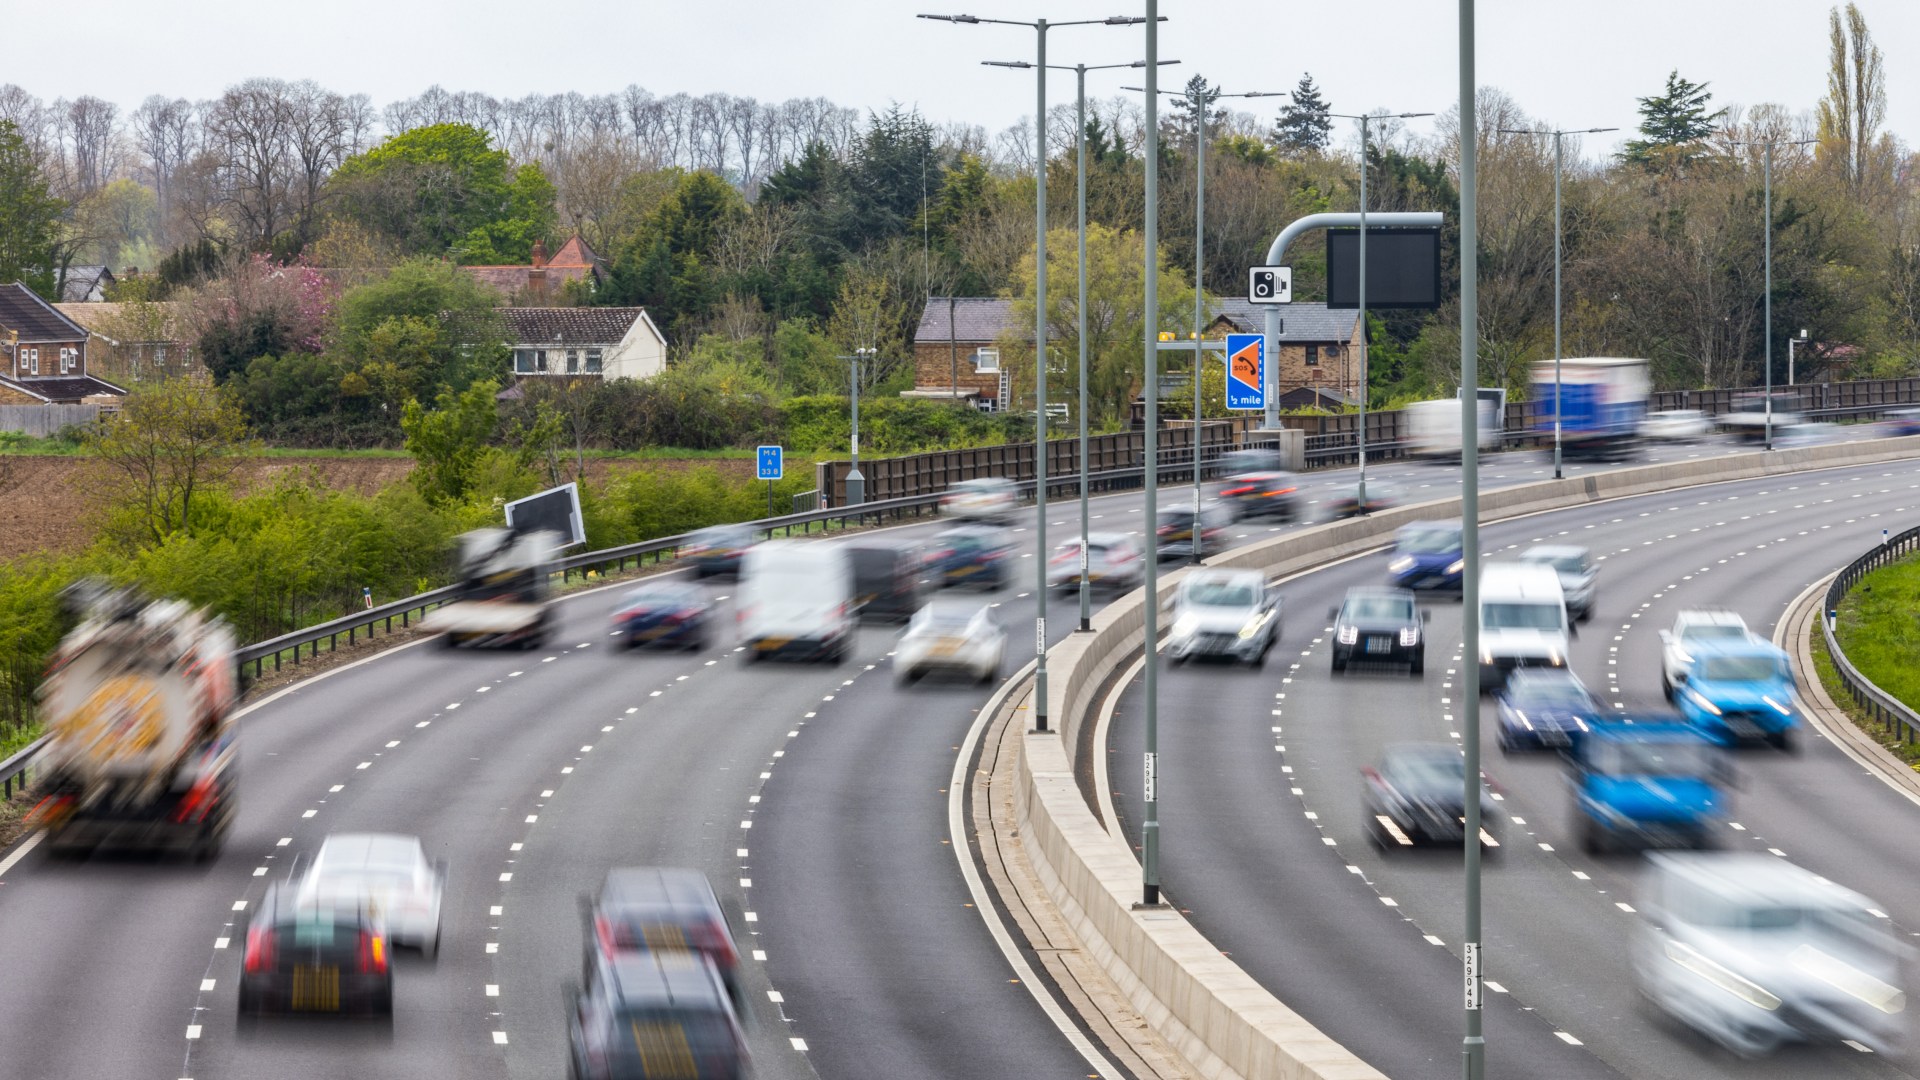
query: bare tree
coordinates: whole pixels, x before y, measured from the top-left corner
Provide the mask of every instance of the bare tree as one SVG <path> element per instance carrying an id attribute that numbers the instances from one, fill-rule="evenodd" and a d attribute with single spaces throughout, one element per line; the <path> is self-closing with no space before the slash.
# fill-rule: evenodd
<path id="1" fill-rule="evenodd" d="M 129 117 L 132 134 L 138 151 L 143 158 L 147 178 L 155 190 L 158 218 L 164 230 L 171 216 L 171 204 L 174 175 L 198 148 L 199 130 L 193 104 L 184 98 L 169 99 L 161 95 L 151 95 Z"/>
<path id="2" fill-rule="evenodd" d="M 117 125 L 118 108 L 114 104 L 90 95 L 83 95 L 67 105 L 63 118 L 65 131 L 71 147 L 72 165 L 69 179 L 72 187 L 68 197 L 81 198 L 96 191 L 112 178 L 119 163 L 116 144 L 119 133 Z"/>
<path id="3" fill-rule="evenodd" d="M 348 104 L 345 99 L 308 79 L 286 87 L 288 111 L 287 147 L 291 164 L 289 185 L 290 211 L 302 242 L 312 239 L 316 232 L 316 209 L 322 197 L 326 180 L 350 152 L 350 132 L 352 125 Z"/>

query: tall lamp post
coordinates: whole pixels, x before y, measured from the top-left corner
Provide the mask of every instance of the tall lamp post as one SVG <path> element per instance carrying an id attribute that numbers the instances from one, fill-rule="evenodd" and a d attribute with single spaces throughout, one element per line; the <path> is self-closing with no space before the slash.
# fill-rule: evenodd
<path id="1" fill-rule="evenodd" d="M 1763 214 L 1765 219 L 1764 236 L 1764 313 L 1763 318 L 1765 410 L 1764 433 L 1764 449 L 1770 451 L 1772 447 L 1773 419 L 1772 371 L 1771 367 L 1772 345 L 1772 316 L 1771 253 L 1774 228 L 1771 210 L 1771 175 L 1775 146 L 1783 142 L 1791 146 L 1812 145 L 1816 140 L 1766 140 L 1732 140 L 1731 145 L 1747 147 L 1758 145 L 1763 147 Z"/>
<path id="2" fill-rule="evenodd" d="M 865 502 L 864 477 L 859 468 L 859 390 L 862 361 L 873 363 L 877 361 L 878 349 L 871 347 L 854 349 L 854 355 L 837 357 L 851 364 L 850 388 L 851 392 L 851 468 L 846 480 L 846 505 L 851 506 L 859 505 Z"/>
<path id="3" fill-rule="evenodd" d="M 1078 599 L 1080 607 L 1078 631 L 1090 631 L 1091 607 L 1088 542 L 1089 524 L 1089 499 L 1088 462 L 1089 444 L 1087 395 L 1088 365 L 1086 310 L 1088 299 L 1087 262 L 1087 187 L 1085 93 L 1087 71 L 1146 67 L 1145 60 L 1130 63 L 1101 65 L 1048 65 L 1051 69 L 1075 71 L 1077 78 L 1076 111 L 1078 242 L 1078 301 L 1077 305 L 1079 442 L 1078 452 L 1079 474 L 1080 551 Z M 1024 61 L 983 61 L 985 65 L 1021 69 L 1033 68 L 1034 64 Z M 1162 66 L 1178 64 L 1177 60 L 1159 61 Z"/>
<path id="4" fill-rule="evenodd" d="M 1462 654 L 1470 665 L 1477 663 L 1480 646 L 1479 616 L 1480 570 L 1477 410 L 1478 355 L 1477 284 L 1477 158 L 1474 0 L 1458 0 L 1460 204 L 1460 353 L 1463 391 L 1461 395 L 1463 572 L 1462 593 Z M 1481 1011 L 1484 968 L 1482 961 L 1481 831 L 1480 721 L 1479 694 L 1464 693 L 1462 716 L 1464 830 L 1463 962 L 1464 990 L 1463 1076 L 1468 1080 L 1483 1080 L 1485 1073 L 1485 1042 Z"/>
<path id="5" fill-rule="evenodd" d="M 1368 114 L 1329 114 L 1331 116 L 1359 121 L 1361 133 L 1360 172 L 1360 191 L 1357 280 L 1358 284 L 1357 303 L 1360 340 L 1360 355 L 1357 397 L 1358 402 L 1357 447 L 1358 476 L 1356 508 L 1361 515 L 1369 513 L 1366 493 L 1366 414 L 1368 383 L 1367 370 L 1369 336 L 1366 324 L 1367 246 L 1367 155 L 1370 120 L 1374 118 L 1408 119 L 1432 116 L 1432 113 Z M 1476 387 L 1472 396 L 1478 396 Z"/>
<path id="6" fill-rule="evenodd" d="M 1201 384 L 1205 365 L 1202 345 L 1205 327 L 1204 304 L 1204 222 L 1206 123 L 1206 110 L 1211 101 L 1221 98 L 1259 98 L 1285 95 L 1272 92 L 1252 91 L 1228 94 L 1219 91 L 1207 96 L 1198 87 L 1187 91 L 1155 90 L 1160 94 L 1185 98 L 1193 109 L 1196 180 L 1194 275 L 1195 289 L 1194 329 L 1192 335 L 1194 361 L 1192 369 L 1193 393 L 1192 438 L 1194 516 L 1190 529 L 1191 562 L 1197 566 L 1203 561 L 1201 515 L 1202 497 L 1201 454 L 1202 413 L 1203 407 Z M 1122 87 L 1127 90 L 1145 90 L 1140 87 Z"/>
<path id="7" fill-rule="evenodd" d="M 1562 479 L 1562 400 L 1561 385 L 1562 363 L 1562 252 L 1563 239 L 1561 194 L 1563 163 L 1562 140 L 1565 135 L 1613 132 L 1619 128 L 1591 128 L 1562 130 L 1534 130 L 1496 129 L 1502 134 L 1550 136 L 1554 139 L 1555 177 L 1554 232 L 1555 238 L 1554 291 L 1554 375 L 1555 388 L 1553 421 L 1554 441 L 1553 456 L 1554 478 Z"/>
<path id="8" fill-rule="evenodd" d="M 1037 76 L 1036 137 L 1036 302 L 1035 357 L 1036 362 L 1035 463 L 1037 607 L 1035 634 L 1036 660 L 1034 711 L 1036 730 L 1045 732 L 1048 724 L 1045 633 L 1048 550 L 1046 541 L 1047 451 L 1046 375 L 1047 371 L 1047 253 L 1046 196 L 1047 145 L 1046 54 L 1047 31 L 1054 27 L 1088 25 L 1127 26 L 1145 21 L 1140 17 L 1114 16 L 1105 19 L 1059 22 L 994 19 L 967 15 L 920 14 L 920 18 L 966 25 L 991 24 L 1033 27 L 1036 33 L 1037 56 L 1033 66 Z"/>

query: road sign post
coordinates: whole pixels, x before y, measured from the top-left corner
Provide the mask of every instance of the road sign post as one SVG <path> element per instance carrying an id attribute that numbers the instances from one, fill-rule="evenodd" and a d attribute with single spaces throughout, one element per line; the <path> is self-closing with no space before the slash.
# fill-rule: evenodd
<path id="1" fill-rule="evenodd" d="M 1263 411 L 1267 403 L 1267 360 L 1264 335 L 1256 334 L 1230 334 L 1227 341 L 1226 406 L 1229 410 Z"/>
<path id="2" fill-rule="evenodd" d="M 1248 302 L 1258 304 L 1291 304 L 1292 275 L 1290 266 L 1261 266 L 1249 268 Z"/>

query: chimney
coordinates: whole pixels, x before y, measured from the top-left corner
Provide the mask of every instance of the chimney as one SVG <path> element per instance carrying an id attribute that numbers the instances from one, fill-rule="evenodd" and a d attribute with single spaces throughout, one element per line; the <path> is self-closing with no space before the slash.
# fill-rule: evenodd
<path id="1" fill-rule="evenodd" d="M 548 256 L 546 249 L 542 241 L 536 240 L 532 247 L 532 267 L 537 270 L 542 270 L 547 266 Z"/>

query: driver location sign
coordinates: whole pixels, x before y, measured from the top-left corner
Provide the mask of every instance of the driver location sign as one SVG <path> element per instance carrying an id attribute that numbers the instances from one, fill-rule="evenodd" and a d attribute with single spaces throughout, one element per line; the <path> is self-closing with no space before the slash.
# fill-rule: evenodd
<path id="1" fill-rule="evenodd" d="M 1264 410 L 1266 406 L 1266 357 L 1264 336 L 1257 334 L 1228 334 L 1227 341 L 1226 407 L 1230 410 Z"/>

